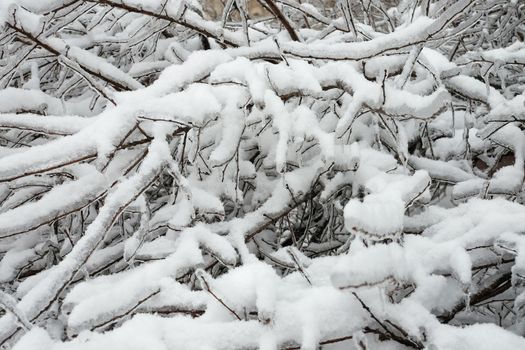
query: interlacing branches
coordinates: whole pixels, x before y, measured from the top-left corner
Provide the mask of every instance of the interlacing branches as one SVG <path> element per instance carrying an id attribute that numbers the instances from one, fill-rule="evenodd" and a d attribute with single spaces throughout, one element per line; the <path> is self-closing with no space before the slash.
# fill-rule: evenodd
<path id="1" fill-rule="evenodd" d="M 357 1 L 237 0 L 206 2 L 187 0 L 41 0 L 10 0 L 0 6 L 0 155 L 0 339 L 1 347 L 82 349 L 163 347 L 191 349 L 313 349 L 338 342 L 359 349 L 391 348 L 436 349 L 493 349 L 496 344 L 482 339 L 498 339 L 497 347 L 512 349 L 524 348 L 525 280 L 524 196 L 525 46 L 525 2 L 496 0 L 361 0 Z M 215 19 L 208 6 L 218 6 Z"/>

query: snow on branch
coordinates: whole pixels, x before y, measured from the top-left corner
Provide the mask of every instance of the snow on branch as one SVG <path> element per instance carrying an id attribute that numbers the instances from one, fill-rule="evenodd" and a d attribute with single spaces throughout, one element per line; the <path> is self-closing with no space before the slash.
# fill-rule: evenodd
<path id="1" fill-rule="evenodd" d="M 522 1 L 440 0 L 335 1 L 257 0 L 202 1 L 188 0 L 11 0 L 0 3 L 0 188 L 0 347 L 15 350 L 50 349 L 313 349 L 332 346 L 347 349 L 525 349 L 525 198 L 524 191 L 525 55 Z"/>

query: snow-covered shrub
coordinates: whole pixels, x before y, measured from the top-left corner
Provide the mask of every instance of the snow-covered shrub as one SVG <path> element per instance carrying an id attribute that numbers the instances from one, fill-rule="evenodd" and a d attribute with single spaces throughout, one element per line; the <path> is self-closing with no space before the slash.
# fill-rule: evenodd
<path id="1" fill-rule="evenodd" d="M 16 349 L 315 349 L 319 347 L 349 349 L 525 349 L 525 276 L 524 135 L 525 109 L 525 2 L 502 0 L 340 0 L 332 8 L 323 1 L 260 0 L 266 17 L 252 18 L 245 0 L 226 0 L 222 18 L 211 20 L 198 0 L 1 0 L 0 5 L 0 317 L 0 345 Z"/>

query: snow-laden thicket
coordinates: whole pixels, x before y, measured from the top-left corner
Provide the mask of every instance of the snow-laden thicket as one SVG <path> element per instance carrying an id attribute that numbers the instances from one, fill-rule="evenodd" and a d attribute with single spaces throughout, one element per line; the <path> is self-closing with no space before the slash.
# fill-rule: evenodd
<path id="1" fill-rule="evenodd" d="M 322 1 L 260 0 L 269 17 L 251 19 L 245 0 L 227 0 L 222 18 L 210 20 L 197 0 L 1 0 L 0 5 L 0 317 L 0 345 L 16 349 L 266 349 L 460 349 L 525 349 L 525 208 L 524 204 L 525 98 L 525 1 L 467 0 L 337 1 L 335 8 L 326 8 Z"/>

